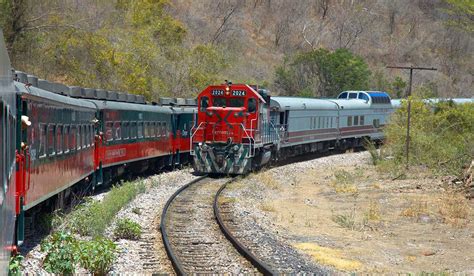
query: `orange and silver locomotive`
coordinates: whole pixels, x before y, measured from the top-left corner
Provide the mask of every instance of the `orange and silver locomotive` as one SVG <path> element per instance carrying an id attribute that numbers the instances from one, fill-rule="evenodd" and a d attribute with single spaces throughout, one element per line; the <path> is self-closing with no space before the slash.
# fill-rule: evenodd
<path id="1" fill-rule="evenodd" d="M 270 102 L 266 90 L 244 84 L 233 84 L 227 81 L 221 85 L 209 86 L 198 95 L 198 120 L 191 134 L 191 147 L 194 160 L 194 168 L 196 172 L 203 173 L 234 174 L 245 174 L 253 168 L 263 165 L 271 159 L 271 151 L 278 145 L 279 137 L 277 129 L 270 120 L 269 106 Z"/>

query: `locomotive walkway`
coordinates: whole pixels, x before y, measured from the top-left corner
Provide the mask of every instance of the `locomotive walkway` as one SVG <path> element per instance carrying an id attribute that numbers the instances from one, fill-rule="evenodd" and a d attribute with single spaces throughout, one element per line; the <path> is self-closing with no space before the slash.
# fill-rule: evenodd
<path id="1" fill-rule="evenodd" d="M 222 222 L 219 207 L 219 195 L 226 183 L 233 181 L 228 179 L 212 179 L 205 176 L 192 181 L 177 191 L 166 203 L 161 219 L 161 231 L 166 250 L 175 270 L 178 275 L 201 273 L 211 273 L 254 274 L 260 272 L 266 274 L 272 274 L 241 245 Z"/>

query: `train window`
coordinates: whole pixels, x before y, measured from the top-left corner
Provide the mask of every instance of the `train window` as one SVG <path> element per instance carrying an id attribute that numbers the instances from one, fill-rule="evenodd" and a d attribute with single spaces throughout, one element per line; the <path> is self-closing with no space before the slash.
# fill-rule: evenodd
<path id="1" fill-rule="evenodd" d="M 113 122 L 106 122 L 105 127 L 105 133 L 106 141 L 112 141 L 113 139 Z"/>
<path id="2" fill-rule="evenodd" d="M 349 99 L 356 99 L 357 97 L 357 93 L 349 93 Z"/>
<path id="3" fill-rule="evenodd" d="M 138 122 L 137 127 L 137 137 L 139 138 L 143 138 L 143 122 Z"/>
<path id="4" fill-rule="evenodd" d="M 163 122 L 162 129 L 163 129 L 162 136 L 166 137 L 168 136 L 167 123 L 165 122 Z"/>
<path id="5" fill-rule="evenodd" d="M 374 119 L 373 122 L 373 126 L 376 128 L 380 127 L 380 119 Z"/>
<path id="6" fill-rule="evenodd" d="M 243 98 L 233 98 L 229 99 L 229 107 L 243 107 L 244 105 L 244 103 L 245 99 Z"/>
<path id="7" fill-rule="evenodd" d="M 155 122 L 150 122 L 150 137 L 156 137 L 155 129 L 156 125 L 155 127 Z"/>
<path id="8" fill-rule="evenodd" d="M 364 93 L 359 93 L 358 98 L 366 101 L 369 101 L 369 97 Z"/>
<path id="9" fill-rule="evenodd" d="M 46 141 L 47 125 L 45 124 L 40 124 L 39 126 L 40 130 L 40 134 L 39 149 L 39 157 L 41 158 L 46 156 Z"/>
<path id="10" fill-rule="evenodd" d="M 63 149 L 64 153 L 65 153 L 69 152 L 70 144 L 69 145 L 70 141 L 69 136 L 70 130 L 70 126 L 65 125 L 63 128 Z"/>
<path id="11" fill-rule="evenodd" d="M 349 93 L 346 92 L 344 92 L 340 94 L 338 98 L 339 99 L 347 99 L 347 94 Z"/>
<path id="12" fill-rule="evenodd" d="M 209 98 L 207 97 L 201 97 L 200 106 L 200 111 L 206 111 L 206 110 L 209 105 Z"/>
<path id="13" fill-rule="evenodd" d="M 360 123 L 359 121 L 360 125 L 364 125 L 364 116 L 360 116 Z"/>
<path id="14" fill-rule="evenodd" d="M 248 103 L 248 112 L 252 113 L 256 112 L 257 106 L 256 101 L 257 100 L 253 98 L 249 98 Z"/>
<path id="15" fill-rule="evenodd" d="M 81 130 L 81 142 L 82 148 L 86 148 L 87 147 L 87 143 L 86 139 L 87 135 L 85 125 L 81 125 L 83 126 L 80 126 Z"/>
<path id="16" fill-rule="evenodd" d="M 47 149 L 48 155 L 54 155 L 55 153 L 55 132 L 55 126 L 53 125 L 48 125 L 47 132 L 47 145 L 48 151 Z"/>
<path id="17" fill-rule="evenodd" d="M 151 122 L 145 122 L 145 129 L 144 127 L 145 133 L 145 137 L 147 138 L 151 137 Z"/>
<path id="18" fill-rule="evenodd" d="M 161 122 L 156 122 L 156 137 L 161 137 Z"/>
<path id="19" fill-rule="evenodd" d="M 213 106 L 216 107 L 225 107 L 226 105 L 226 99 L 224 98 L 213 98 Z"/>
<path id="20" fill-rule="evenodd" d="M 352 116 L 348 116 L 347 121 L 347 126 L 350 126 L 348 127 L 352 126 Z"/>
<path id="21" fill-rule="evenodd" d="M 317 127 L 318 129 L 322 127 L 321 121 L 321 117 L 318 117 L 318 123 Z"/>
<path id="22" fill-rule="evenodd" d="M 77 135 L 76 137 L 77 130 L 76 126 L 72 126 L 70 127 L 69 140 L 69 150 L 75 150 L 76 148 L 76 143 Z"/>
<path id="23" fill-rule="evenodd" d="M 359 123 L 359 116 L 354 116 L 354 125 L 358 125 Z"/>
<path id="24" fill-rule="evenodd" d="M 138 133 L 137 126 L 137 122 L 131 122 L 130 127 L 130 138 L 132 139 L 136 139 L 137 137 L 137 131 Z"/>
<path id="25" fill-rule="evenodd" d="M 327 117 L 325 118 L 326 122 L 326 128 L 329 128 L 329 117 Z"/>
<path id="26" fill-rule="evenodd" d="M 76 139 L 76 145 L 78 150 L 80 150 L 82 145 L 82 139 L 81 141 L 82 135 L 81 131 L 81 126 L 79 126 L 81 125 L 77 126 Z"/>
<path id="27" fill-rule="evenodd" d="M 124 140 L 125 140 L 129 139 L 130 135 L 130 123 L 128 122 L 124 122 L 122 128 L 122 136 Z"/>
<path id="28" fill-rule="evenodd" d="M 114 127 L 113 125 L 114 133 L 114 140 L 121 140 L 122 136 L 121 130 L 122 131 L 121 127 L 121 123 L 119 122 L 114 122 Z"/>
<path id="29" fill-rule="evenodd" d="M 63 133 L 63 127 L 62 125 L 58 125 L 56 128 L 56 152 L 57 154 L 61 154 L 63 151 L 63 139 L 62 141 Z"/>

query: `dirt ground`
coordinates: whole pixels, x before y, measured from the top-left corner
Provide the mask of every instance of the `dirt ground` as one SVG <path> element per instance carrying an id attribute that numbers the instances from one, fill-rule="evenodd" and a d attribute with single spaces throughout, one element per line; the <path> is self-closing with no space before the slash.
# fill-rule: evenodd
<path id="1" fill-rule="evenodd" d="M 369 164 L 367 154 L 358 152 L 349 162 L 337 162 L 337 156 L 325 157 L 335 159 L 335 162 L 325 162 L 311 166 L 301 163 L 273 169 L 251 176 L 248 181 L 254 186 L 248 189 L 261 189 L 260 201 L 252 201 L 250 193 L 239 204 L 251 201 L 272 221 L 277 232 L 284 233 L 290 243 L 295 247 L 313 257 L 316 262 L 330 266 L 340 271 L 354 271 L 364 273 L 426 273 L 462 272 L 474 275 L 474 200 L 469 201 L 436 178 L 420 169 L 414 170 L 404 179 L 393 180 Z"/>

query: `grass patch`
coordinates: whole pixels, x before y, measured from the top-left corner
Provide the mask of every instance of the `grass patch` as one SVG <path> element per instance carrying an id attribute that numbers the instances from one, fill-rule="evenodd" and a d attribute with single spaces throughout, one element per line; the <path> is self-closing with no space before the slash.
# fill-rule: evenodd
<path id="1" fill-rule="evenodd" d="M 362 268 L 362 264 L 358 261 L 344 258 L 342 252 L 339 250 L 320 246 L 313 243 L 299 243 L 294 246 L 300 250 L 311 256 L 315 261 L 321 264 L 331 266 L 339 270 L 346 271 L 357 271 Z"/>
<path id="2" fill-rule="evenodd" d="M 84 204 L 77 207 L 69 216 L 69 217 L 65 223 L 66 228 L 82 235 L 95 236 L 102 235 L 104 231 L 119 211 L 139 194 L 144 192 L 146 188 L 143 181 L 136 181 L 123 183 L 122 185 L 113 187 L 108 194 L 104 197 L 102 201 L 88 201 Z"/>
<path id="3" fill-rule="evenodd" d="M 348 214 L 343 214 L 333 215 L 332 219 L 335 223 L 344 228 L 351 230 L 356 230 L 356 229 L 359 225 L 356 221 L 355 216 L 355 212 L 352 212 Z"/>
<path id="4" fill-rule="evenodd" d="M 254 178 L 265 186 L 272 190 L 276 190 L 280 189 L 280 187 L 279 183 L 274 177 L 272 173 L 267 171 L 268 172 L 263 172 L 254 175 Z"/>

